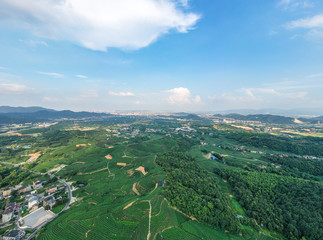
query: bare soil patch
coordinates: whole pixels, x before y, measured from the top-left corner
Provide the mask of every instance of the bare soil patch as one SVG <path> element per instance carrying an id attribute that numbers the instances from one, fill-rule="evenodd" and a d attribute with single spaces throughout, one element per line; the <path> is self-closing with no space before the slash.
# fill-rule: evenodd
<path id="1" fill-rule="evenodd" d="M 31 157 L 26 161 L 29 162 L 33 162 L 37 160 L 41 155 L 41 154 L 40 150 L 39 152 L 37 152 L 33 154 L 32 154 L 27 155 Z"/>
<path id="2" fill-rule="evenodd" d="M 85 146 L 88 144 L 77 144 L 76 147 L 80 147 Z"/>
<path id="3" fill-rule="evenodd" d="M 140 195 L 140 194 L 138 190 L 136 188 L 137 182 L 133 184 L 132 189 L 139 197 Z"/>
<path id="4" fill-rule="evenodd" d="M 144 175 L 148 174 L 148 172 L 146 172 L 144 167 L 141 166 L 137 168 L 134 170 L 142 172 L 143 176 Z"/>
<path id="5" fill-rule="evenodd" d="M 113 157 L 109 154 L 105 156 L 106 159 L 111 160 L 112 158 Z"/>
<path id="6" fill-rule="evenodd" d="M 120 166 L 127 166 L 127 163 L 118 162 L 117 165 Z"/>
<path id="7" fill-rule="evenodd" d="M 138 200 L 136 200 L 132 202 L 127 205 L 122 209 L 125 210 L 133 205 L 133 203 L 134 203 Z"/>

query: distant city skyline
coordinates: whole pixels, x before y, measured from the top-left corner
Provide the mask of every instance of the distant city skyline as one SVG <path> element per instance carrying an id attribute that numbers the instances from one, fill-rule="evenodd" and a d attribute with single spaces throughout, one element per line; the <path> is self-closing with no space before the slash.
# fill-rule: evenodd
<path id="1" fill-rule="evenodd" d="M 260 109 L 273 108 L 284 109 L 307 108 L 323 108 L 323 2 L 318 0 L 282 0 L 266 1 L 252 0 L 248 1 L 202 0 L 122 0 L 118 1 L 108 0 L 0 0 L 0 105 L 21 106 L 40 106 L 59 110 L 63 109 L 110 112 L 116 110 L 145 110 L 159 112 L 172 111 L 182 112 L 220 111 L 232 109 Z"/>

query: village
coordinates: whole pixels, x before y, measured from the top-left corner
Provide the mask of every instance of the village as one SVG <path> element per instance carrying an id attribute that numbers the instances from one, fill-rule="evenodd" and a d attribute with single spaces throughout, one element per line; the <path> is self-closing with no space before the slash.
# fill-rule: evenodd
<path id="1" fill-rule="evenodd" d="M 6 187 L 0 191 L 0 199 L 2 202 L 0 213 L 1 217 L 0 222 L 0 229 L 8 229 L 2 239 L 5 240 L 21 240 L 28 236 L 27 232 L 31 232 L 43 224 L 55 218 L 59 210 L 64 207 L 68 199 L 66 186 L 63 184 L 58 182 L 56 176 L 47 181 L 41 181 L 40 179 L 36 179 L 29 185 L 24 185 L 20 184 L 12 187 Z M 56 211 L 53 210 L 54 207 Z"/>

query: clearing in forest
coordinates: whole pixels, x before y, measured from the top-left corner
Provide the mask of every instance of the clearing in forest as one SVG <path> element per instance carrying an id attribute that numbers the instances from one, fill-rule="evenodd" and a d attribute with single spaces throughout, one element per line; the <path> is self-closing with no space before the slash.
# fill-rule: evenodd
<path id="1" fill-rule="evenodd" d="M 253 128 L 245 126 L 234 125 L 230 125 L 237 128 L 239 128 L 250 131 L 255 130 Z"/>
<path id="2" fill-rule="evenodd" d="M 111 160 L 112 158 L 113 157 L 109 154 L 105 156 L 106 159 Z"/>
<path id="3" fill-rule="evenodd" d="M 31 157 L 26 161 L 29 162 L 33 162 L 37 160 L 41 155 L 41 154 L 40 150 L 39 152 L 37 152 L 33 154 L 32 154 L 27 155 Z"/>
<path id="4" fill-rule="evenodd" d="M 127 163 L 118 162 L 117 165 L 120 166 L 127 166 Z"/>
<path id="5" fill-rule="evenodd" d="M 137 168 L 134 170 L 142 172 L 143 176 L 144 175 L 148 174 L 148 172 L 146 172 L 144 167 L 141 166 Z"/>
<path id="6" fill-rule="evenodd" d="M 78 144 L 74 146 L 78 147 L 87 146 L 85 145 L 87 144 Z"/>

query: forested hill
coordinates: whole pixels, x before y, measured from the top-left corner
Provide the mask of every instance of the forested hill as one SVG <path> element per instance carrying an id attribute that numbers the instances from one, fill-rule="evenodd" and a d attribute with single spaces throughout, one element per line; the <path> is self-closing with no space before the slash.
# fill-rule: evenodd
<path id="1" fill-rule="evenodd" d="M 220 114 L 216 114 L 213 116 L 219 117 L 232 118 L 232 119 L 248 121 L 258 121 L 263 123 L 276 124 L 295 124 L 294 120 L 296 120 L 294 118 L 282 116 L 266 114 L 243 115 L 239 114 L 231 113 L 233 114 L 226 114 L 224 115 Z M 302 118 L 302 121 L 306 121 L 306 122 L 310 121 L 311 123 L 311 119 L 306 119 Z"/>
<path id="2" fill-rule="evenodd" d="M 16 112 L 4 113 L 0 113 L 0 124 L 12 124 L 16 123 L 17 124 L 31 122 L 38 122 L 51 120 L 62 119 L 71 118 L 75 119 L 84 118 L 99 117 L 103 117 L 111 116 L 113 115 L 104 113 L 82 112 L 75 112 L 68 110 L 61 111 L 47 110 L 40 110 L 42 111 L 30 112 Z"/>
<path id="3" fill-rule="evenodd" d="M 36 106 L 28 107 L 18 107 L 4 106 L 0 106 L 0 113 L 32 113 L 45 110 L 46 111 L 56 111 L 54 110 L 45 108 Z"/>

